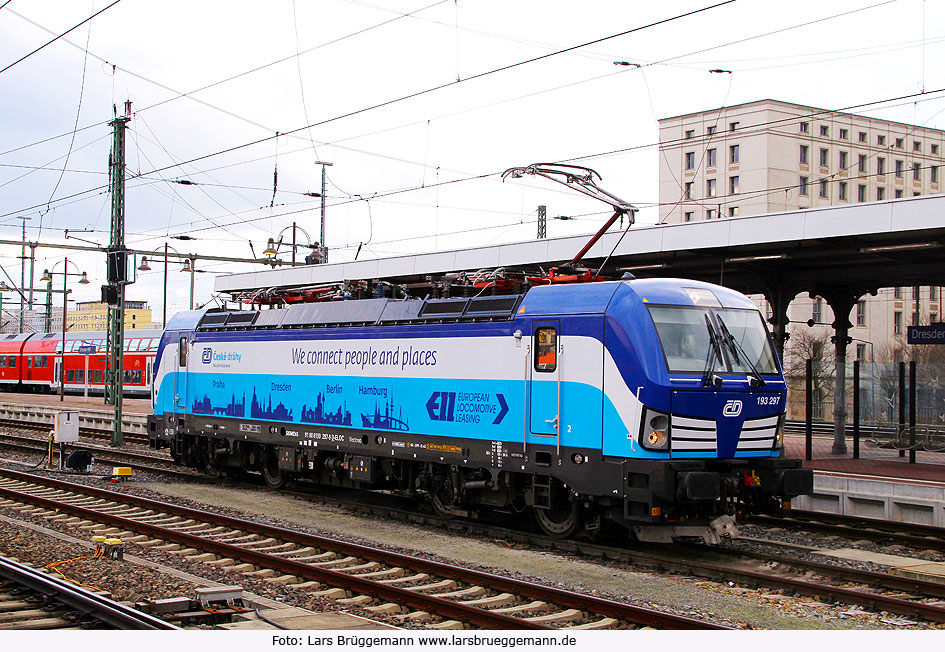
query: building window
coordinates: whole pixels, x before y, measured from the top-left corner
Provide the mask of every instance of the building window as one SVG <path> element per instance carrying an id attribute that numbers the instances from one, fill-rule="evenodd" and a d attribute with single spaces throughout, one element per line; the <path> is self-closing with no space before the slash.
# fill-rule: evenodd
<path id="1" fill-rule="evenodd" d="M 728 180 L 730 181 L 729 186 L 729 194 L 739 194 L 739 176 L 733 176 Z"/>
<path id="2" fill-rule="evenodd" d="M 920 192 L 913 192 L 913 197 L 917 197 L 922 195 L 921 194 Z"/>
<path id="3" fill-rule="evenodd" d="M 693 182 L 686 182 L 684 186 L 684 193 L 685 199 L 692 199 L 692 192 Z"/>
<path id="4" fill-rule="evenodd" d="M 729 146 L 730 153 L 729 160 L 729 164 L 738 164 L 739 162 L 740 148 L 738 144 Z"/>
<path id="5" fill-rule="evenodd" d="M 866 192 L 867 188 L 866 185 L 859 184 L 857 190 L 857 202 L 866 202 Z"/>
<path id="6" fill-rule="evenodd" d="M 800 195 L 804 196 L 808 195 L 808 177 L 802 175 L 799 180 L 799 191 Z"/>
<path id="7" fill-rule="evenodd" d="M 895 160 L 895 178 L 903 178 L 903 160 Z"/>
<path id="8" fill-rule="evenodd" d="M 825 148 L 821 148 L 819 155 L 819 163 L 820 167 L 828 167 L 829 161 L 829 150 Z"/>
<path id="9" fill-rule="evenodd" d="M 896 335 L 902 335 L 902 312 L 896 310 L 893 315 L 894 319 L 893 333 Z"/>
<path id="10" fill-rule="evenodd" d="M 825 125 L 821 125 L 820 128 L 819 133 L 820 131 L 820 136 L 827 137 L 829 136 L 829 127 Z"/>
<path id="11" fill-rule="evenodd" d="M 708 209 L 706 212 L 706 219 L 709 220 L 714 219 L 716 216 L 716 211 L 713 209 Z"/>
<path id="12" fill-rule="evenodd" d="M 841 170 L 846 170 L 848 167 L 848 152 L 844 151 L 839 151 L 839 166 Z"/>
<path id="13" fill-rule="evenodd" d="M 913 180 L 921 180 L 921 164 L 916 162 L 917 163 L 913 163 L 912 169 L 913 173 Z"/>
<path id="14" fill-rule="evenodd" d="M 709 126 L 707 129 L 707 134 L 709 135 L 713 135 L 717 132 L 717 127 L 715 126 Z"/>
<path id="15" fill-rule="evenodd" d="M 819 197 L 824 198 L 828 198 L 829 194 L 828 189 L 828 182 L 825 178 L 819 181 Z"/>
<path id="16" fill-rule="evenodd" d="M 686 130 L 685 133 L 685 137 L 686 139 L 690 139 L 694 138 L 695 131 L 693 130 Z"/>
<path id="17" fill-rule="evenodd" d="M 877 138 L 877 145 L 881 146 L 885 146 L 886 142 L 886 138 L 885 135 L 878 135 Z"/>
<path id="18" fill-rule="evenodd" d="M 913 151 L 916 152 L 921 152 L 922 149 L 920 141 L 914 141 L 913 144 Z"/>
<path id="19" fill-rule="evenodd" d="M 902 299 L 902 291 L 901 287 L 895 287 L 894 290 L 894 299 Z"/>
<path id="20" fill-rule="evenodd" d="M 693 212 L 689 211 L 691 212 L 685 212 L 684 215 L 684 222 L 691 222 L 693 218 Z"/>
<path id="21" fill-rule="evenodd" d="M 733 206 L 729 207 L 729 217 L 733 217 L 738 216 L 739 210 L 740 209 L 736 206 Z"/>
<path id="22" fill-rule="evenodd" d="M 838 182 L 838 199 L 841 201 L 847 201 L 847 182 Z"/>
<path id="23" fill-rule="evenodd" d="M 715 197 L 717 194 L 717 184 L 716 179 L 708 179 L 707 182 L 707 190 L 706 197 Z"/>
<path id="24" fill-rule="evenodd" d="M 885 188 L 879 186 L 876 190 L 876 199 L 877 201 L 881 201 L 885 199 Z"/>
<path id="25" fill-rule="evenodd" d="M 885 174 L 885 158 L 879 157 L 877 160 L 877 175 L 881 175 Z"/>
<path id="26" fill-rule="evenodd" d="M 867 161 L 867 156 L 862 154 L 858 156 L 858 172 L 866 174 L 868 172 Z"/>
<path id="27" fill-rule="evenodd" d="M 864 361 L 866 353 L 866 344 L 862 343 L 858 343 L 856 346 L 856 359 L 860 361 Z"/>
<path id="28" fill-rule="evenodd" d="M 807 145 L 800 145 L 799 150 L 799 163 L 803 165 L 808 164 L 809 160 L 809 154 L 808 156 L 809 148 Z"/>
<path id="29" fill-rule="evenodd" d="M 809 131 L 809 123 L 807 122 L 800 122 L 800 132 L 803 133 L 808 133 Z"/>
<path id="30" fill-rule="evenodd" d="M 929 290 L 930 292 L 930 301 L 938 301 L 939 297 L 939 286 L 930 286 Z"/>
<path id="31" fill-rule="evenodd" d="M 939 323 L 938 314 L 937 312 L 930 312 L 929 315 L 929 323 L 932 324 Z"/>
<path id="32" fill-rule="evenodd" d="M 866 300 L 859 300 L 856 305 L 856 326 L 866 326 Z"/>
<path id="33" fill-rule="evenodd" d="M 823 307 L 823 301 L 821 297 L 817 297 L 813 300 L 812 309 L 812 318 L 813 322 L 818 324 L 822 323 Z"/>
<path id="34" fill-rule="evenodd" d="M 737 122 L 733 122 L 729 123 L 729 131 L 735 131 L 740 123 L 736 121 Z"/>
<path id="35" fill-rule="evenodd" d="M 707 167 L 716 167 L 717 163 L 717 150 L 714 148 L 707 150 Z"/>
<path id="36" fill-rule="evenodd" d="M 685 152 L 685 170 L 691 170 L 695 168 L 695 152 Z"/>
<path id="37" fill-rule="evenodd" d="M 839 138 L 843 140 L 848 140 L 849 136 L 849 134 L 848 129 L 842 128 L 839 131 Z"/>
<path id="38" fill-rule="evenodd" d="M 932 144 L 930 148 L 931 150 L 931 154 L 938 154 L 939 152 L 939 145 L 937 144 Z"/>
<path id="39" fill-rule="evenodd" d="M 903 198 L 904 194 L 902 189 L 896 189 L 894 194 L 895 198 L 900 199 L 898 198 Z"/>
<path id="40" fill-rule="evenodd" d="M 904 140 L 903 138 L 896 138 L 895 141 L 895 146 L 898 150 L 903 148 Z"/>
<path id="41" fill-rule="evenodd" d="M 939 166 L 930 166 L 930 179 L 931 183 L 938 183 L 938 176 Z"/>
<path id="42" fill-rule="evenodd" d="M 858 141 L 862 143 L 866 143 L 867 141 L 868 135 L 867 137 L 867 132 L 859 132 L 858 137 Z"/>

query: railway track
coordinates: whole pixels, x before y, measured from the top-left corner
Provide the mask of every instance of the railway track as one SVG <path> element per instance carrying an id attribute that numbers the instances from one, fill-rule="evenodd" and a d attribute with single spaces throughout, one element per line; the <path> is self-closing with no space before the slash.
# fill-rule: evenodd
<path id="1" fill-rule="evenodd" d="M 201 561 L 272 582 L 313 591 L 315 596 L 365 608 L 367 612 L 394 614 L 404 621 L 433 622 L 430 627 L 448 628 L 471 627 L 507 629 L 624 629 L 644 627 L 680 629 L 728 629 L 721 625 L 446 564 L 302 533 L 109 491 L 11 471 L 0 471 L 0 496 L 12 504 L 24 504 L 53 520 L 73 519 L 72 524 L 94 531 L 112 531 L 126 541 L 171 552 L 193 561 Z"/>
<path id="2" fill-rule="evenodd" d="M 0 426 L 9 426 L 15 428 L 29 430 L 47 435 L 51 428 L 50 424 L 6 418 L 0 419 Z M 110 429 L 85 426 L 79 428 L 79 437 L 93 440 L 110 441 L 112 433 Z M 125 442 L 131 444 L 148 445 L 149 441 L 147 435 L 138 433 L 128 432 L 124 432 L 123 437 Z"/>
<path id="3" fill-rule="evenodd" d="M 179 628 L 160 619 L 144 613 L 9 559 L 0 558 L 0 630 L 112 629 L 131 630 L 175 630 Z"/>
<path id="4" fill-rule="evenodd" d="M 897 545 L 945 553 L 945 529 L 926 525 L 886 521 L 874 519 L 796 510 L 792 510 L 789 514 L 780 517 L 764 516 L 751 516 L 748 522 L 768 527 L 777 527 L 792 530 L 799 530 L 849 538 L 856 540 L 867 540 L 885 545 Z"/>
<path id="5" fill-rule="evenodd" d="M 96 463 L 105 466 L 130 466 L 134 469 L 150 473 L 171 475 L 179 478 L 197 481 L 211 481 L 206 475 L 194 472 L 176 465 L 168 456 L 158 454 L 138 452 L 95 445 L 84 444 L 81 447 L 91 451 L 95 454 Z M 0 433 L 0 446 L 11 448 L 25 452 L 44 453 L 47 449 L 47 442 L 35 437 L 5 433 Z"/>
<path id="6" fill-rule="evenodd" d="M 623 561 L 644 567 L 673 571 L 726 583 L 732 582 L 751 587 L 764 587 L 788 593 L 820 598 L 845 604 L 862 606 L 906 617 L 918 617 L 934 623 L 945 623 L 945 585 L 938 582 L 849 567 L 771 552 L 754 552 L 732 547 L 677 544 L 670 546 L 640 546 L 612 545 L 577 539 L 557 540 L 538 533 L 469 521 L 445 520 L 435 515 L 419 513 L 413 510 L 361 502 L 319 497 L 315 499 L 348 507 L 373 516 L 384 516 L 422 524 L 574 554 Z M 777 542 L 762 541 L 770 546 L 782 548 Z M 305 497 L 305 493 L 293 492 L 296 496 Z"/>

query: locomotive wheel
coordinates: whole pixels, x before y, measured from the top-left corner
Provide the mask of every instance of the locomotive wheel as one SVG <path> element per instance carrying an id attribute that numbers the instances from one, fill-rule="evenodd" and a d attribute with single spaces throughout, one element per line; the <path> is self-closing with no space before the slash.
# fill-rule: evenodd
<path id="1" fill-rule="evenodd" d="M 288 480 L 287 474 L 283 470 L 279 468 L 278 459 L 275 453 L 272 449 L 266 449 L 262 465 L 262 474 L 265 484 L 270 488 L 275 489 L 279 489 L 285 486 Z"/>
<path id="2" fill-rule="evenodd" d="M 571 536 L 581 524 L 579 513 L 578 504 L 566 499 L 555 502 L 550 509 L 534 508 L 534 513 L 538 524 L 542 531 L 551 538 L 564 539 Z"/>
<path id="3" fill-rule="evenodd" d="M 452 503 L 452 496 L 447 488 L 432 492 L 430 498 L 432 507 L 435 513 L 442 518 L 446 519 L 450 519 L 459 515 Z M 441 497 L 441 493 L 450 501 L 445 503 Z"/>

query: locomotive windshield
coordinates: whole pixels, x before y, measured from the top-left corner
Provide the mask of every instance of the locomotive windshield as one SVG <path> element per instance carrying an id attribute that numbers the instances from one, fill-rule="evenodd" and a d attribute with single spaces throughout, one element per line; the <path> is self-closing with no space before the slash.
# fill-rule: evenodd
<path id="1" fill-rule="evenodd" d="M 774 352 L 760 313 L 755 310 L 656 305 L 649 304 L 648 308 L 658 333 L 668 368 L 671 372 L 694 373 L 704 373 L 707 359 L 712 358 L 713 370 L 734 373 L 773 375 L 779 374 Z M 717 340 L 724 355 L 722 360 L 709 355 L 712 336 Z"/>

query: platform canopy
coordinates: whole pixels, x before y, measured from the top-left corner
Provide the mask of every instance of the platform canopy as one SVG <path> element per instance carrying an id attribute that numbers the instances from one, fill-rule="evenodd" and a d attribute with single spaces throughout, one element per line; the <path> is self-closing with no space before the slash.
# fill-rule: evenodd
<path id="1" fill-rule="evenodd" d="M 806 289 L 838 281 L 858 287 L 945 285 L 945 195 L 928 196 L 687 223 L 632 227 L 628 230 L 611 230 L 586 254 L 582 262 L 594 271 L 609 258 L 601 273 L 617 279 L 627 270 L 639 277 L 651 276 L 693 278 L 720 284 L 748 293 L 759 293 L 775 284 Z M 290 267 L 216 277 L 215 291 L 234 294 L 265 288 L 296 288 L 343 281 L 379 279 L 404 284 L 424 282 L 447 273 L 499 268 L 550 267 L 566 263 L 588 242 L 590 234 L 352 262 Z"/>

